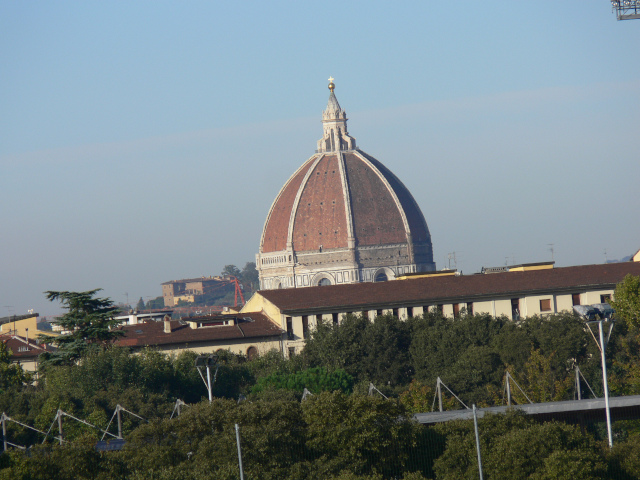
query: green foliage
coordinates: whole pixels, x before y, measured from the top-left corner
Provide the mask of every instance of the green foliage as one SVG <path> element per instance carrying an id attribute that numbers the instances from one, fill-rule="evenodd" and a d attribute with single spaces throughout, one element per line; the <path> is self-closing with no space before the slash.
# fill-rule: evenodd
<path id="1" fill-rule="evenodd" d="M 259 275 L 256 266 L 255 262 L 247 262 L 242 270 L 240 276 L 240 280 L 245 289 L 245 299 L 246 295 L 258 290 L 259 286 Z"/>
<path id="2" fill-rule="evenodd" d="M 3 391 L 11 387 L 22 385 L 24 383 L 31 383 L 32 377 L 30 373 L 24 371 L 20 365 L 11 363 L 11 351 L 4 342 L 0 342 L 0 391 Z"/>
<path id="3" fill-rule="evenodd" d="M 241 271 L 235 265 L 231 264 L 229 265 L 225 265 L 222 271 L 221 272 L 221 276 L 229 276 L 240 277 L 241 273 Z"/>
<path id="4" fill-rule="evenodd" d="M 510 413 L 506 415 L 486 416 L 479 421 L 480 440 L 485 478 L 500 480 L 525 479 L 565 479 L 569 480 L 577 478 L 593 479 L 602 478 L 606 472 L 606 462 L 603 451 L 597 445 L 593 437 L 580 431 L 579 427 L 556 422 L 539 424 L 519 413 Z M 436 461 L 434 467 L 438 480 L 478 479 L 478 469 L 473 421 L 457 421 L 438 425 L 435 429 L 446 436 L 446 450 Z"/>
<path id="5" fill-rule="evenodd" d="M 235 479 L 239 478 L 234 424 L 240 425 L 246 479 L 357 480 L 404 479 L 409 480 L 478 478 L 472 422 L 451 422 L 428 428 L 412 421 L 411 413 L 431 411 L 437 375 L 468 404 L 501 405 L 504 372 L 507 367 L 534 402 L 573 397 L 573 365 L 576 361 L 596 392 L 601 374 L 597 348 L 583 324 L 573 316 L 564 314 L 530 318 L 518 322 L 481 315 L 464 315 L 456 319 L 429 314 L 403 322 L 386 315 L 373 322 L 356 315 L 345 316 L 339 325 L 320 324 L 302 354 L 287 360 L 275 349 L 249 362 L 244 356 L 220 351 L 213 403 L 206 400 L 206 389 L 194 366 L 195 352 L 186 352 L 173 356 L 151 349 L 134 354 L 121 347 L 98 348 L 99 341 L 69 365 L 49 365 L 37 386 L 26 386 L 17 380 L 6 381 L 0 391 L 0 409 L 23 423 L 48 431 L 58 408 L 105 429 L 117 403 L 150 421 L 123 414 L 123 431 L 128 444 L 122 452 L 97 453 L 92 446 L 101 434 L 88 426 L 64 418 L 65 445 L 60 447 L 50 440 L 32 449 L 28 457 L 16 451 L 0 456 L 0 479 L 11 478 L 55 478 L 192 479 Z M 613 451 L 598 443 L 604 437 L 599 426 L 582 433 L 578 427 L 556 423 L 537 423 L 522 415 L 512 413 L 480 419 L 480 438 L 487 479 L 637 478 L 640 467 L 640 421 L 616 421 Z M 612 392 L 629 393 L 640 387 L 640 338 L 638 329 L 619 318 L 607 349 Z M 20 445 L 40 444 L 42 435 L 13 424 L 6 425 L 9 440 Z M 370 380 L 390 397 L 365 396 Z M 169 420 L 177 398 L 186 402 L 180 417 Z M 444 390 L 444 409 L 461 408 L 455 399 Z M 0 375 L 8 363 L 7 352 L 0 349 Z M 316 394 L 300 403 L 300 392 L 306 387 Z M 249 395 L 245 401 L 238 401 L 239 394 Z"/>
<path id="6" fill-rule="evenodd" d="M 145 309 L 161 309 L 165 308 L 164 299 L 162 296 L 158 296 L 157 298 L 151 299 L 147 302 L 146 306 L 142 307 Z"/>
<path id="7" fill-rule="evenodd" d="M 404 418 L 405 411 L 400 404 L 375 396 L 345 395 L 339 392 L 329 393 L 324 392 L 311 398 L 302 403 L 303 417 L 308 426 L 307 446 L 316 458 L 314 469 L 319 478 L 328 478 L 346 470 L 358 475 L 367 475 L 378 474 L 388 478 L 396 472 L 407 472 L 419 470 L 423 466 L 410 455 L 410 449 L 418 443 L 424 431 L 421 426 Z"/>
<path id="8" fill-rule="evenodd" d="M 122 335 L 121 331 L 115 329 L 119 322 L 113 318 L 117 309 L 109 298 L 100 298 L 95 295 L 102 289 L 96 289 L 84 292 L 50 291 L 45 292 L 47 298 L 51 301 L 59 300 L 67 312 L 54 322 L 70 333 L 56 337 L 42 337 L 43 341 L 55 344 L 58 349 L 55 353 L 46 353 L 42 355 L 42 365 L 69 365 L 76 361 L 88 352 L 107 345 Z"/>
<path id="9" fill-rule="evenodd" d="M 347 393 L 351 393 L 354 383 L 353 378 L 344 371 L 340 369 L 329 373 L 326 368 L 320 367 L 316 367 L 293 373 L 274 373 L 268 376 L 259 378 L 256 384 L 252 389 L 252 393 L 258 393 L 266 389 L 284 389 L 291 390 L 302 393 L 305 388 L 314 393 L 318 393 L 324 391 L 334 391 L 338 390 Z"/>
<path id="10" fill-rule="evenodd" d="M 640 276 L 635 276 L 628 274 L 615 288 L 613 299 L 610 302 L 616 312 L 615 316 L 626 320 L 631 326 L 640 327 Z"/>
<path id="11" fill-rule="evenodd" d="M 373 323 L 368 318 L 358 315 L 346 315 L 337 327 L 327 322 L 319 324 L 313 332 L 302 354 L 310 366 L 322 366 L 332 370 L 342 369 L 359 381 L 370 381 L 380 385 L 401 385 L 409 382 L 413 371 L 408 352 L 410 341 L 410 325 L 390 315 L 377 317 Z"/>
<path id="12" fill-rule="evenodd" d="M 136 310 L 139 312 L 143 311 L 145 308 L 145 303 L 142 297 L 140 297 L 140 298 L 136 305 Z"/>

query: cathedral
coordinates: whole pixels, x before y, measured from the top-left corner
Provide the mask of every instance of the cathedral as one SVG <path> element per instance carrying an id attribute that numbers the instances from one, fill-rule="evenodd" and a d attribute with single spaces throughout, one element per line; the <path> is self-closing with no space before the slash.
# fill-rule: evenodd
<path id="1" fill-rule="evenodd" d="M 276 197 L 270 209 L 263 229 L 256 263 L 260 279 L 260 288 L 264 290 L 298 287 L 385 281 L 405 274 L 435 270 L 431 238 L 424 216 L 412 195 L 400 180 L 378 160 L 357 148 L 355 139 L 348 134 L 346 113 L 340 106 L 335 94 L 335 85 L 330 77 L 328 104 L 322 115 L 323 137 L 318 142 L 316 152 L 289 178 Z"/>

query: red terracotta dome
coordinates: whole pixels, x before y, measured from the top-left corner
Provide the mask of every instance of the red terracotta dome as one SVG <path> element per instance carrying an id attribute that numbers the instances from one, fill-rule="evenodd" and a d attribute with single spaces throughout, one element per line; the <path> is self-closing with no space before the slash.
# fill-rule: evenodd
<path id="1" fill-rule="evenodd" d="M 284 286 L 303 286 L 317 284 L 318 278 L 326 283 L 348 283 L 373 280 L 381 270 L 387 278 L 404 273 L 434 269 L 430 234 L 422 212 L 408 190 L 398 178 L 379 161 L 356 148 L 355 139 L 347 134 L 345 113 L 339 105 L 330 83 L 331 92 L 327 108 L 323 114 L 324 136 L 318 143 L 318 152 L 305 162 L 288 180 L 277 196 L 269 212 L 263 231 L 257 262 L 262 288 L 276 288 Z"/>

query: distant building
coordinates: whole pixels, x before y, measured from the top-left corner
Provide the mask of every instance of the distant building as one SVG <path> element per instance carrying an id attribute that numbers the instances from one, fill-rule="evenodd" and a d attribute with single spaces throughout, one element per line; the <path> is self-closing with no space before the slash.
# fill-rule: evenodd
<path id="1" fill-rule="evenodd" d="M 279 192 L 270 209 L 264 225 L 256 261 L 261 290 L 271 289 L 386 281 L 402 274 L 435 270 L 430 232 L 420 208 L 407 188 L 389 169 L 376 159 L 356 147 L 356 140 L 348 134 L 346 113 L 340 106 L 334 93 L 333 79 L 330 79 L 328 104 L 322 115 L 323 135 L 314 154 L 292 175 Z"/>
<path id="2" fill-rule="evenodd" d="M 228 280 L 220 276 L 203 277 L 198 278 L 185 279 L 166 282 L 162 283 L 162 290 L 164 303 L 165 307 L 172 307 L 177 305 L 180 300 L 189 303 L 193 303 L 198 296 L 209 294 L 229 284 Z"/>
<path id="3" fill-rule="evenodd" d="M 284 330 L 284 347 L 288 354 L 298 353 L 303 347 L 305 339 L 320 321 L 339 323 L 346 313 L 363 314 L 372 320 L 378 315 L 391 314 L 401 319 L 421 315 L 426 311 L 441 310 L 446 316 L 455 317 L 466 311 L 472 313 L 487 313 L 493 316 L 504 315 L 514 320 L 534 315 L 543 315 L 572 310 L 573 305 L 607 302 L 612 296 L 615 287 L 627 274 L 640 275 L 640 262 L 624 262 L 620 263 L 553 268 L 553 263 L 530 264 L 506 267 L 506 271 L 488 274 L 457 275 L 455 271 L 435 272 L 405 276 L 397 280 L 381 283 L 366 283 L 297 289 L 264 290 L 257 292 L 247 303 L 239 315 L 248 315 L 252 312 L 261 312 Z"/>
<path id="4" fill-rule="evenodd" d="M 255 312 L 244 314 L 209 315 L 178 320 L 150 321 L 122 327 L 125 336 L 116 341 L 116 345 L 132 348 L 138 350 L 148 347 L 153 347 L 167 353 L 178 353 L 184 350 L 194 351 L 200 354 L 213 353 L 221 349 L 252 358 L 273 349 L 281 351 L 284 332 L 264 314 Z"/>
<path id="5" fill-rule="evenodd" d="M 39 335 L 55 336 L 59 334 L 50 330 L 42 330 L 38 327 L 42 325 L 38 322 L 39 314 L 34 312 L 33 314 L 15 315 L 8 317 L 0 318 L 0 335 L 9 334 L 21 336 L 27 338 L 35 339 Z"/>
<path id="6" fill-rule="evenodd" d="M 21 365 L 24 371 L 33 372 L 37 372 L 39 361 L 39 355 L 43 353 L 55 351 L 55 347 L 41 343 L 35 339 L 13 334 L 1 334 L 0 339 L 11 351 L 11 362 L 17 364 Z"/>
<path id="7" fill-rule="evenodd" d="M 142 312 L 132 311 L 128 313 L 119 315 L 114 317 L 114 320 L 118 320 L 122 326 L 131 325 L 135 325 L 149 321 L 161 322 L 167 317 L 171 318 L 172 310 L 157 310 L 155 311 L 146 313 Z"/>

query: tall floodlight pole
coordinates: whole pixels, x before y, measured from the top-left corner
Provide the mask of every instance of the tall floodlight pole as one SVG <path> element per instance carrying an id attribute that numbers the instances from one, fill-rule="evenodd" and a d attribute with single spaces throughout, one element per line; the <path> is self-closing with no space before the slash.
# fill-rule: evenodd
<path id="1" fill-rule="evenodd" d="M 616 12 L 618 21 L 619 20 L 640 19 L 640 0 L 611 0 L 612 8 Z"/>
<path id="2" fill-rule="evenodd" d="M 475 436 L 477 451 L 479 474 L 480 480 L 483 480 L 483 473 L 481 453 L 479 439 L 478 424 L 477 419 L 476 406 L 477 405 L 473 404 L 473 416 L 474 422 Z"/>
<path id="3" fill-rule="evenodd" d="M 607 376 L 606 366 L 605 351 L 606 345 L 604 341 L 603 328 L 603 320 L 598 321 L 599 329 L 600 346 L 601 356 L 602 369 L 603 373 L 603 384 L 605 399 L 605 406 L 607 423 L 608 439 L 609 446 L 611 449 L 613 445 L 612 440 L 612 431 L 610 411 L 609 400 L 609 396 Z"/>
<path id="4" fill-rule="evenodd" d="M 612 448 L 613 444 L 612 437 L 612 430 L 610 410 L 608 385 L 606 365 L 606 345 L 609 340 L 613 326 L 613 320 L 612 318 L 614 311 L 610 305 L 605 303 L 588 306 L 574 306 L 574 311 L 583 318 L 588 320 L 587 326 L 597 345 L 601 353 L 601 359 L 603 378 L 603 386 L 605 402 L 605 410 L 606 416 L 609 447 Z M 589 325 L 598 323 L 599 333 L 599 341 L 595 337 Z M 605 321 L 609 323 L 609 328 L 606 343 L 604 338 L 603 325 Z"/>

